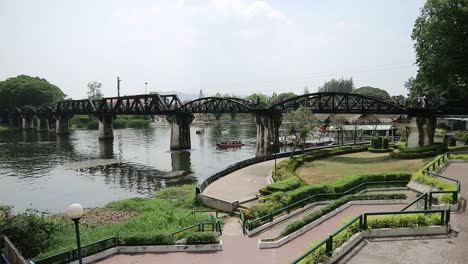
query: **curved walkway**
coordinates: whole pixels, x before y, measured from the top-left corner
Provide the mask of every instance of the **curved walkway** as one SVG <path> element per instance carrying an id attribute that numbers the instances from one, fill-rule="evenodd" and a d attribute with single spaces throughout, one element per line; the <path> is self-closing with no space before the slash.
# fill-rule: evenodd
<path id="1" fill-rule="evenodd" d="M 449 236 L 408 238 L 392 239 L 366 239 L 358 245 L 338 263 L 361 264 L 388 263 L 389 264 L 455 264 L 468 263 L 468 213 L 464 207 L 462 212 L 452 214 L 451 219 L 451 226 L 458 234 Z M 451 163 L 442 173 L 442 175 L 454 179 L 461 180 L 461 194 L 465 201 L 468 197 L 468 163 Z"/>
<path id="2" fill-rule="evenodd" d="M 207 186 L 203 192 L 205 195 L 230 202 L 242 201 L 256 197 L 259 190 L 269 184 L 268 177 L 269 172 L 274 168 L 275 160 L 270 160 L 251 165 L 247 167 L 243 168 L 221 178 Z M 287 158 L 278 158 L 276 162 L 278 163 Z"/>
<path id="3" fill-rule="evenodd" d="M 405 205 L 401 204 L 394 204 L 392 205 L 353 205 L 325 222 L 317 226 L 301 236 L 286 244 L 279 248 L 273 249 L 263 249 L 261 250 L 257 248 L 258 238 L 249 238 L 243 235 L 236 218 L 230 218 L 227 222 L 221 239 L 223 243 L 223 251 L 219 252 L 201 253 L 171 253 L 161 254 L 117 255 L 100 262 L 101 264 L 122 263 L 142 264 L 159 263 L 222 263 L 233 264 L 244 263 L 242 264 L 259 263 L 289 263 L 303 252 L 311 243 L 322 239 L 342 225 L 345 220 L 365 211 L 380 211 L 399 210 Z"/>

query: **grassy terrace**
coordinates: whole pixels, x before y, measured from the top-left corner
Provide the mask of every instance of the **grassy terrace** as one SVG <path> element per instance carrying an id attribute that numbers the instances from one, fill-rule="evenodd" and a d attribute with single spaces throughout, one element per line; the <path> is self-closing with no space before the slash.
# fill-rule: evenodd
<path id="1" fill-rule="evenodd" d="M 170 233 L 193 224 L 206 221 L 210 219 L 208 214 L 200 214 L 190 215 L 191 211 L 198 208 L 194 204 L 195 194 L 194 185 L 183 185 L 185 186 L 163 188 L 153 198 L 138 198 L 126 199 L 113 202 L 100 209 L 92 209 L 86 214 L 82 220 L 83 224 L 80 227 L 82 243 L 84 245 L 114 236 L 118 236 L 121 241 L 142 244 L 154 243 L 159 244 L 171 243 L 170 239 L 166 240 L 166 235 Z M 35 260 L 69 250 L 76 246 L 75 233 L 70 220 L 64 215 L 55 215 L 47 218 L 51 221 L 55 222 L 57 230 L 48 243 L 47 247 L 38 255 L 33 258 Z"/>
<path id="2" fill-rule="evenodd" d="M 360 152 L 330 157 L 305 163 L 296 169 L 295 173 L 302 179 L 309 184 L 329 183 L 333 182 L 342 177 L 355 174 L 370 173 L 377 173 L 389 171 L 403 171 L 415 172 L 422 168 L 428 161 L 432 160 L 432 158 L 425 158 L 406 160 L 401 160 L 390 157 L 388 153 L 381 153 Z"/>

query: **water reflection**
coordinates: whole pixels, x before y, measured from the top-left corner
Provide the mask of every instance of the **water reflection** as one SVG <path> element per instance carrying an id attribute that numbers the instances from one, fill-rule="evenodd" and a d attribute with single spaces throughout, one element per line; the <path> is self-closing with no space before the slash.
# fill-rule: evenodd
<path id="1" fill-rule="evenodd" d="M 58 135 L 49 132 L 19 131 L 14 132 L 6 131 L 0 132 L 0 201 L 11 204 L 20 211 L 30 207 L 55 211 L 63 211 L 67 203 L 77 201 L 88 207 L 101 206 L 106 203 L 120 198 L 151 195 L 163 186 L 193 182 L 197 179 L 203 179 L 209 175 L 237 161 L 253 157 L 255 149 L 255 125 L 241 125 L 237 123 L 204 125 L 193 124 L 191 131 L 192 150 L 183 151 L 169 151 L 170 127 L 155 127 L 140 130 L 132 129 L 114 130 L 114 141 L 98 141 L 97 131 L 75 130 L 69 135 Z M 247 144 L 244 148 L 232 150 L 216 150 L 216 143 L 225 140 L 241 140 Z M 76 171 L 72 165 L 90 162 L 91 166 Z M 96 163 L 107 160 L 112 164 L 114 159 L 122 163 L 102 166 Z M 194 132 L 205 127 L 205 134 L 199 136 Z M 219 135 L 220 130 L 230 129 L 230 134 Z"/>

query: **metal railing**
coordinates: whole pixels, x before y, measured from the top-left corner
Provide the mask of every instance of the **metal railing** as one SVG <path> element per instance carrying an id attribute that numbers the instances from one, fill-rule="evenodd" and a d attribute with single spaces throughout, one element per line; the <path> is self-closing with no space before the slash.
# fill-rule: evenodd
<path id="1" fill-rule="evenodd" d="M 355 234 L 369 228 L 368 223 L 368 218 L 371 216 L 394 215 L 423 214 L 440 214 L 441 221 L 440 222 L 440 226 L 448 226 L 450 221 L 450 209 L 445 210 L 426 210 L 404 211 L 377 212 L 369 212 L 361 214 L 357 216 L 342 226 L 334 232 L 324 239 L 316 244 L 310 249 L 296 259 L 291 262 L 294 264 L 299 263 L 307 257 L 313 254 L 317 254 L 319 249 L 324 248 L 324 254 L 328 257 L 332 257 L 333 251 L 341 245 L 334 246 L 333 242 L 335 237 L 348 228 L 350 228 L 353 224 L 357 224 L 357 229 L 355 233 L 351 232 L 349 235 L 350 237 Z"/>
<path id="2" fill-rule="evenodd" d="M 3 251 L 6 259 L 10 264 L 27 264 L 28 262 L 23 257 L 11 241 L 5 236 L 3 237 L 4 247 L 5 247 Z"/>
<path id="3" fill-rule="evenodd" d="M 367 188 L 367 186 L 372 185 L 394 185 L 407 184 L 410 180 L 390 181 L 384 180 L 382 181 L 378 181 L 366 182 L 362 183 L 343 192 L 339 193 L 324 193 L 312 195 L 299 201 L 293 203 L 289 205 L 279 209 L 269 214 L 255 219 L 249 220 L 241 220 L 244 234 L 249 230 L 249 231 L 256 227 L 257 227 L 269 222 L 272 222 L 275 216 L 282 214 L 286 211 L 288 215 L 294 208 L 301 208 L 308 204 L 319 201 L 323 201 L 329 199 L 334 199 L 350 194 L 352 194 Z M 244 216 L 241 217 L 244 218 Z"/>
<path id="4" fill-rule="evenodd" d="M 82 256 L 83 258 L 103 251 L 114 247 L 118 246 L 118 242 L 116 237 L 111 237 L 106 239 L 102 240 L 86 245 L 82 247 Z M 71 250 L 38 260 L 33 263 L 37 264 L 63 264 L 78 260 L 78 256 L 77 249 Z"/>
<path id="5" fill-rule="evenodd" d="M 202 193 L 207 186 L 221 178 L 233 172 L 243 168 L 257 163 L 275 159 L 276 158 L 282 158 L 287 157 L 293 155 L 301 154 L 304 152 L 315 150 L 334 148 L 343 146 L 332 145 L 334 146 L 319 146 L 308 148 L 303 149 L 299 149 L 293 152 L 289 151 L 290 152 L 283 152 L 261 157 L 257 157 L 241 161 L 228 166 L 228 167 L 208 177 L 196 187 L 196 193 Z M 343 145 L 344 146 L 359 146 L 369 144 L 367 140 L 366 142 L 358 142 L 355 144 L 352 143 Z"/>

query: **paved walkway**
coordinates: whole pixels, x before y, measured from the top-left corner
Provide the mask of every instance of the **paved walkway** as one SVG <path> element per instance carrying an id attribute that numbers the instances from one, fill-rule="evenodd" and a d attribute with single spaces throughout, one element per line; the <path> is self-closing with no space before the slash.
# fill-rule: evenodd
<path id="1" fill-rule="evenodd" d="M 229 218 L 226 222 L 223 234 L 220 239 L 223 241 L 223 251 L 219 252 L 201 253 L 178 253 L 156 254 L 122 255 L 117 255 L 99 262 L 101 264 L 126 264 L 130 263 L 134 264 L 165 263 L 205 263 L 250 264 L 269 263 L 278 264 L 289 263 L 305 251 L 308 246 L 315 241 L 321 240 L 340 226 L 349 218 L 366 211 L 382 211 L 397 210 L 401 209 L 404 205 L 400 204 L 394 205 L 354 205 L 343 211 L 327 221 L 319 225 L 297 238 L 279 248 L 273 249 L 263 249 L 261 250 L 257 248 L 258 238 L 250 238 L 243 236 L 236 218 Z"/>
<path id="2" fill-rule="evenodd" d="M 456 264 L 468 263 L 468 212 L 465 210 L 459 213 L 452 214 L 451 219 L 452 228 L 459 232 L 458 234 L 450 236 L 441 236 L 436 238 L 424 237 L 415 238 L 385 239 L 369 239 L 365 240 L 357 246 L 339 263 L 360 264 L 389 263 L 388 264 Z M 466 200 L 468 197 L 468 163 L 453 163 L 443 171 L 442 175 L 462 181 L 461 191 L 462 197 Z"/>
<path id="3" fill-rule="evenodd" d="M 275 161 L 273 160 L 262 162 L 243 168 L 221 178 L 207 186 L 203 192 L 203 194 L 216 198 L 230 202 L 241 201 L 254 197 L 258 194 L 258 190 L 268 185 L 268 174 L 274 167 Z M 278 158 L 276 163 L 278 163 L 287 158 Z"/>

